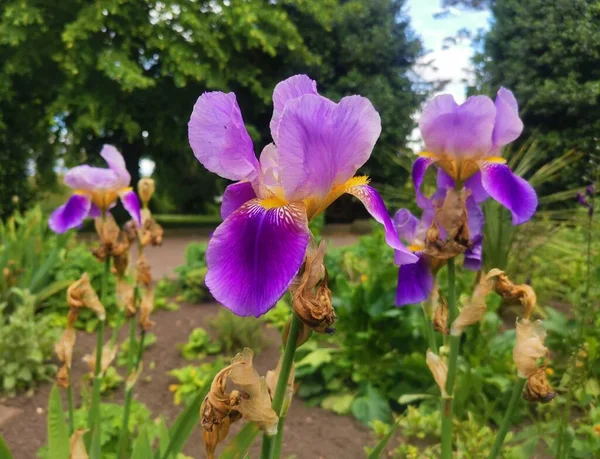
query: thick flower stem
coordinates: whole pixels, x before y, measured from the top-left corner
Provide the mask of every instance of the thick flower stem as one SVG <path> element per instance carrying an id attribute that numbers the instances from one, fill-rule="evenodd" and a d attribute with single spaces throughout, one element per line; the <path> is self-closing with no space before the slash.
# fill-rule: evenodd
<path id="1" fill-rule="evenodd" d="M 100 396 L 101 376 L 102 356 L 104 337 L 105 319 L 101 319 L 98 324 L 97 333 L 96 358 L 95 363 L 93 383 L 91 403 L 88 419 L 88 427 L 90 431 L 90 438 L 94 439 L 96 444 L 100 445 L 100 433 L 101 423 L 96 421 L 100 419 Z M 110 271 L 111 258 L 108 255 L 105 260 L 101 286 L 101 301 L 103 305 L 106 301 L 108 284 L 108 278 Z"/>
<path id="2" fill-rule="evenodd" d="M 290 328 L 286 343 L 280 372 L 273 398 L 272 407 L 275 412 L 281 418 L 277 429 L 283 431 L 283 426 L 284 418 L 280 416 L 283 404 L 291 370 L 293 363 L 298 339 L 302 326 L 300 319 L 292 312 Z M 263 437 L 263 442 L 261 455 L 261 459 L 278 459 L 283 435 L 270 436 L 266 434 Z"/>
<path id="3" fill-rule="evenodd" d="M 501 424 L 497 433 L 495 439 L 492 449 L 488 458 L 491 459 L 496 459 L 501 451 L 502 446 L 510 425 L 511 418 L 517 406 L 527 380 L 526 378 L 518 377 L 513 387 L 513 390 L 510 401 Z"/>
<path id="4" fill-rule="evenodd" d="M 448 371 L 446 385 L 446 390 L 447 396 L 442 399 L 441 407 L 442 429 L 442 441 L 441 443 L 442 459 L 448 459 L 452 458 L 452 447 L 453 443 L 452 432 L 453 406 L 453 393 L 457 367 L 458 354 L 460 341 L 460 336 L 450 335 L 449 339 L 450 351 L 448 366 Z M 448 329 L 451 329 L 451 325 L 457 316 L 458 312 L 456 303 L 455 282 L 455 268 L 454 259 L 449 259 L 447 266 L 447 280 L 448 284 L 447 289 L 448 317 Z"/>

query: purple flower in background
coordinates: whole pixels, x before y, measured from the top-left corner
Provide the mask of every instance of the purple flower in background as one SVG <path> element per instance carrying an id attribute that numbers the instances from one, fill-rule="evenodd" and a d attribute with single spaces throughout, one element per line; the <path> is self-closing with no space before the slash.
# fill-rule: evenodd
<path id="1" fill-rule="evenodd" d="M 439 95 L 425 106 L 419 124 L 423 139 L 427 149 L 413 165 L 413 179 L 417 188 L 417 200 L 424 199 L 419 189 L 427 167 L 435 163 L 453 179 L 484 192 L 511 211 L 513 224 L 520 224 L 530 220 L 537 207 L 537 197 L 533 187 L 528 182 L 514 174 L 499 155 L 501 148 L 518 138 L 522 131 L 523 124 L 519 117 L 517 101 L 511 91 L 501 87 L 494 102 L 486 96 L 470 96 L 463 105 L 458 105 L 451 95 Z"/>
<path id="2" fill-rule="evenodd" d="M 215 231 L 208 245 L 206 283 L 215 299 L 240 316 L 259 316 L 267 312 L 285 292 L 302 266 L 310 237 L 308 222 L 323 211 L 342 194 L 349 193 L 361 200 L 373 217 L 384 226 L 387 243 L 397 251 L 397 257 L 408 263 L 418 260 L 401 243 L 381 197 L 368 183 L 368 177 L 353 177 L 356 172 L 368 159 L 381 131 L 380 117 L 368 99 L 358 96 L 345 97 L 336 103 L 318 94 L 315 81 L 304 75 L 297 75 L 277 84 L 273 96 L 274 110 L 270 125 L 273 143 L 267 145 L 257 160 L 234 93 L 206 92 L 196 102 L 189 124 L 189 141 L 196 158 L 210 171 L 235 182 L 226 188 L 221 208 L 223 222 Z"/>
<path id="3" fill-rule="evenodd" d="M 406 264 L 397 258 L 395 262 L 400 266 L 399 271 L 396 298 L 396 305 L 401 306 L 423 302 L 430 296 L 434 286 L 434 275 L 445 263 L 446 259 L 437 259 L 425 252 L 427 230 L 432 226 L 435 216 L 435 211 L 443 202 L 449 189 L 455 189 L 455 181 L 442 169 L 438 169 L 437 180 L 437 191 L 430 199 L 421 194 L 419 205 L 423 210 L 421 218 L 417 219 L 408 209 L 402 209 L 397 212 L 394 218 L 395 225 L 399 235 L 420 260 L 416 263 Z M 484 216 L 479 204 L 487 198 L 487 194 L 480 188 L 470 188 L 465 185 L 469 190 L 470 195 L 465 201 L 470 243 L 470 248 L 464 252 L 464 267 L 475 272 L 481 269 L 482 259 L 482 243 Z M 445 237 L 443 228 L 440 228 L 441 238 Z"/>
<path id="4" fill-rule="evenodd" d="M 49 225 L 52 230 L 57 233 L 63 233 L 70 229 L 80 226 L 86 217 L 93 218 L 98 217 L 115 205 L 117 199 L 120 198 L 122 204 L 139 226 L 141 227 L 140 204 L 136 194 L 129 186 L 131 178 L 126 168 L 124 159 L 119 151 L 111 145 L 104 145 L 100 154 L 106 161 L 109 168 L 101 168 L 84 165 L 77 166 L 69 170 L 64 177 L 64 183 L 75 191 L 66 203 L 55 210 L 50 216 Z"/>

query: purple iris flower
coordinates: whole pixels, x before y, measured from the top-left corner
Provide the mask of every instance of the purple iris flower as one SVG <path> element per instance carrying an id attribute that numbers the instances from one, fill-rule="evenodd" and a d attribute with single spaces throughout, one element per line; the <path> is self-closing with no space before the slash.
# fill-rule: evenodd
<path id="1" fill-rule="evenodd" d="M 85 218 L 93 218 L 98 217 L 115 205 L 117 199 L 120 198 L 122 204 L 139 226 L 141 227 L 140 204 L 136 194 L 129 185 L 131 178 L 126 168 L 124 158 L 114 146 L 104 145 L 100 154 L 106 161 L 109 168 L 101 168 L 84 165 L 77 166 L 69 170 L 64 177 L 64 183 L 74 190 L 73 194 L 65 204 L 57 208 L 50 216 L 49 225 L 52 230 L 57 233 L 63 233 L 70 229 L 78 227 L 82 224 Z"/>
<path id="2" fill-rule="evenodd" d="M 308 222 L 344 193 L 352 194 L 361 200 L 375 220 L 384 225 L 387 243 L 395 249 L 404 263 L 416 262 L 417 258 L 402 245 L 381 197 L 368 183 L 368 177 L 353 177 L 357 170 L 368 160 L 381 131 L 380 117 L 368 99 L 358 96 L 345 97 L 336 103 L 318 94 L 315 82 L 305 75 L 296 75 L 277 84 L 273 96 L 274 109 L 270 125 L 273 143 L 267 145 L 257 159 L 234 93 L 205 92 L 195 104 L 189 124 L 189 141 L 196 157 L 209 171 L 236 182 L 225 189 L 221 209 L 223 222 L 215 231 L 208 245 L 206 284 L 216 300 L 240 316 L 259 316 L 267 312 L 285 292 L 301 268 L 310 238 Z"/>
<path id="3" fill-rule="evenodd" d="M 396 228 L 400 236 L 419 259 L 417 263 L 405 264 L 399 259 L 394 260 L 399 266 L 398 283 L 396 297 L 396 305 L 401 306 L 423 302 L 430 296 L 434 286 L 434 275 L 446 260 L 437 260 L 424 253 L 426 232 L 433 222 L 435 213 L 435 207 L 442 204 L 449 188 L 454 189 L 455 181 L 440 167 L 437 174 L 437 191 L 430 199 L 421 194 L 418 204 L 423 210 L 421 219 L 417 219 L 408 209 L 402 209 L 397 212 L 394 218 Z M 479 204 L 488 197 L 477 181 L 473 182 L 476 186 L 472 188 L 465 185 L 470 190 L 470 194 L 465 203 L 466 207 L 471 248 L 464 252 L 464 267 L 473 271 L 481 270 L 482 258 L 482 243 L 484 215 Z M 440 227 L 440 237 L 444 237 L 444 229 Z"/>
<path id="4" fill-rule="evenodd" d="M 528 221 L 536 210 L 538 201 L 535 191 L 528 182 L 514 174 L 499 155 L 501 148 L 518 138 L 522 131 L 523 124 L 519 117 L 517 101 L 511 91 L 501 87 L 494 102 L 486 96 L 470 96 L 463 105 L 458 105 L 452 96 L 447 94 L 438 96 L 426 105 L 421 116 L 419 126 L 427 149 L 414 164 L 412 174 L 417 190 L 417 201 L 425 199 L 419 189 L 427 168 L 434 162 L 452 178 L 472 188 L 480 189 L 511 211 L 513 224 L 517 225 Z"/>

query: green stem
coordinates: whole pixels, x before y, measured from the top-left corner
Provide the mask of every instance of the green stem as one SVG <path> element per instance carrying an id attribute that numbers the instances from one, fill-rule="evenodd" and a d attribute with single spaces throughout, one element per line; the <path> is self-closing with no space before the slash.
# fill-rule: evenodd
<path id="1" fill-rule="evenodd" d="M 278 431 L 283 429 L 283 424 L 284 418 L 280 416 L 283 404 L 291 370 L 293 363 L 299 335 L 302 327 L 302 323 L 296 315 L 292 313 L 290 328 L 286 343 L 280 372 L 276 387 L 275 393 L 273 398 L 272 407 L 276 414 L 281 417 L 278 427 Z M 265 434 L 263 437 L 263 442 L 261 455 L 261 459 L 277 459 L 279 454 L 275 455 L 274 453 L 280 451 L 281 443 L 283 435 L 271 436 Z M 275 445 L 276 441 L 279 446 Z"/>
<path id="2" fill-rule="evenodd" d="M 272 458 L 280 458 L 283 436 L 285 417 L 281 416 L 278 423 L 278 428 L 273 447 Z"/>
<path id="3" fill-rule="evenodd" d="M 97 436 L 98 445 L 100 442 L 100 433 L 101 423 L 96 421 L 100 419 L 100 397 L 101 375 L 102 354 L 104 339 L 105 317 L 99 321 L 97 330 L 96 358 L 95 363 L 91 404 L 88 419 L 88 426 L 90 433 L 90 438 Z M 102 304 L 106 304 L 106 299 L 108 287 L 108 278 L 110 271 L 111 258 L 108 255 L 105 260 L 104 269 L 102 274 L 101 293 L 100 299 Z"/>
<path id="4" fill-rule="evenodd" d="M 71 373 L 71 369 L 69 366 L 68 371 L 68 378 L 69 384 L 67 388 L 67 402 L 68 406 L 69 424 L 69 434 L 72 435 L 74 431 L 74 408 L 73 397 L 72 386 Z"/>
<path id="5" fill-rule="evenodd" d="M 514 385 L 510 401 L 501 424 L 497 433 L 495 439 L 492 449 L 488 458 L 491 459 L 496 459 L 501 451 L 502 446 L 510 425 L 510 421 L 517 406 L 527 380 L 526 378 L 518 377 Z"/>
<path id="6" fill-rule="evenodd" d="M 425 329 L 428 341 L 429 349 L 433 352 L 437 353 L 438 349 L 437 350 L 437 345 L 435 332 L 433 324 L 433 319 L 428 317 L 424 310 L 425 325 Z"/>
<path id="7" fill-rule="evenodd" d="M 452 459 L 452 443 L 453 393 L 456 374 L 458 355 L 460 340 L 460 336 L 449 335 L 450 353 L 448 367 L 448 372 L 446 384 L 446 390 L 447 396 L 442 399 L 441 407 L 442 429 L 442 459 Z M 454 259 L 449 259 L 447 266 L 447 301 L 449 310 L 448 319 L 448 329 L 451 329 L 452 323 L 458 315 L 458 311 L 456 303 L 455 280 L 455 268 Z"/>

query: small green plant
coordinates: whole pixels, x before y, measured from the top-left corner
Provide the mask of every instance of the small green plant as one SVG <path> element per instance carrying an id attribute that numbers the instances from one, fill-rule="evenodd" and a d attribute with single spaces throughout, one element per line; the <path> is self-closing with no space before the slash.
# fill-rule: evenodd
<path id="1" fill-rule="evenodd" d="M 0 303 L 0 392 L 10 396 L 15 395 L 17 391 L 30 389 L 38 382 L 51 379 L 56 367 L 49 362 L 53 352 L 55 342 L 58 337 L 58 331 L 51 327 L 49 317 L 35 313 L 35 297 L 29 291 L 12 288 L 10 294 L 10 300 L 14 307 L 13 311 L 8 317 L 4 313 L 7 303 Z"/>
<path id="2" fill-rule="evenodd" d="M 117 390 L 119 386 L 123 383 L 124 379 L 118 372 L 115 367 L 110 366 L 104 374 L 101 381 L 100 390 L 101 394 L 106 394 L 113 391 Z"/>
<path id="3" fill-rule="evenodd" d="M 167 278 L 163 278 L 157 282 L 154 291 L 155 295 L 154 306 L 156 310 L 161 309 L 171 311 L 175 311 L 179 309 L 179 306 L 176 302 L 169 300 L 173 297 L 177 295 L 179 288 L 177 282 L 174 281 Z"/>
<path id="4" fill-rule="evenodd" d="M 223 368 L 224 364 L 223 359 L 219 358 L 213 362 L 205 363 L 198 366 L 194 365 L 190 365 L 169 371 L 169 375 L 174 377 L 177 381 L 169 386 L 169 390 L 173 393 L 175 406 L 183 403 L 187 403 L 200 391 L 207 392 L 213 379 L 219 370 Z"/>
<path id="5" fill-rule="evenodd" d="M 246 347 L 251 348 L 256 356 L 267 344 L 263 332 L 261 320 L 250 317 L 238 317 L 228 310 L 224 308 L 220 310 L 215 318 L 211 320 L 210 325 L 215 332 L 224 352 L 229 353 L 234 353 L 239 352 Z"/>
<path id="6" fill-rule="evenodd" d="M 285 327 L 289 320 L 291 312 L 290 299 L 287 293 L 276 305 L 263 316 L 260 318 L 278 330 L 281 330 Z"/>
<path id="7" fill-rule="evenodd" d="M 204 328 L 195 328 L 190 334 L 188 342 L 180 346 L 182 355 L 186 360 L 201 359 L 205 358 L 208 355 L 216 354 L 220 352 L 222 348 L 221 343 L 212 341 Z"/>
<path id="8" fill-rule="evenodd" d="M 121 343 L 119 351 L 117 357 L 117 366 L 124 366 L 128 364 L 129 349 L 130 345 L 128 340 Z M 157 342 L 157 337 L 155 333 L 150 332 L 145 334 L 144 345 L 144 350 L 146 350 Z M 139 351 L 139 340 L 135 340 L 134 355 L 136 355 Z"/>
<path id="9" fill-rule="evenodd" d="M 198 303 L 209 299 L 210 295 L 205 285 L 205 279 L 207 271 L 205 256 L 207 247 L 205 243 L 192 243 L 187 246 L 185 254 L 185 264 L 175 269 L 179 276 L 179 282 L 183 300 L 187 302 Z"/>

